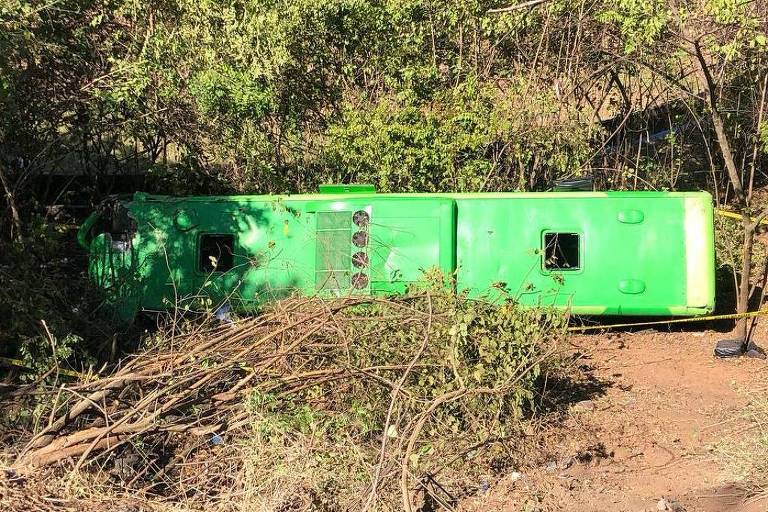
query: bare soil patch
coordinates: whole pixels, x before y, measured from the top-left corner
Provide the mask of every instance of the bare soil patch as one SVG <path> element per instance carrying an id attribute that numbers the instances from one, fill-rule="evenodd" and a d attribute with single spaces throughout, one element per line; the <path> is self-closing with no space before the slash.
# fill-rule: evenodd
<path id="1" fill-rule="evenodd" d="M 747 496 L 733 480 L 717 453 L 726 439 L 750 434 L 743 412 L 747 389 L 764 387 L 768 362 L 754 359 L 720 360 L 713 357 L 712 350 L 715 342 L 728 336 L 718 332 L 661 332 L 649 331 L 574 336 L 571 342 L 585 371 L 588 400 L 575 402 L 568 406 L 560 424 L 545 436 L 543 450 L 546 454 L 543 463 L 505 475 L 483 496 L 466 501 L 463 506 L 469 510 L 500 511 L 522 510 L 604 512 L 635 512 L 660 510 L 659 500 L 665 499 L 667 509 L 704 512 L 755 512 L 768 510 L 768 499 Z M 756 335 L 756 341 L 768 340 L 765 330 Z"/>

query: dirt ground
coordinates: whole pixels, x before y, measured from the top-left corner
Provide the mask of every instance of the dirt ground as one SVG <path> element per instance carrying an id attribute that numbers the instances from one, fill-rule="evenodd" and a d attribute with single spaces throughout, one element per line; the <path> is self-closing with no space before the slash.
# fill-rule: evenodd
<path id="1" fill-rule="evenodd" d="M 721 454 L 728 441 L 752 434 L 744 414 L 749 389 L 764 393 L 768 387 L 768 361 L 753 359 L 719 360 L 711 355 L 716 340 L 728 338 L 728 334 L 714 331 L 664 332 L 648 331 L 572 336 L 569 342 L 584 379 L 570 385 L 569 398 L 555 414 L 560 420 L 548 426 L 539 450 L 529 458 L 530 466 L 504 471 L 504 475 L 478 496 L 463 500 L 458 509 L 470 512 L 539 512 L 562 511 L 595 512 L 633 512 L 667 510 L 694 512 L 768 512 L 768 498 L 749 497 L 733 480 Z M 42 492 L 32 500 L 28 486 L 12 484 L 0 489 L 0 502 L 15 503 L 14 510 L 84 510 L 86 501 L 65 503 Z M 122 500 L 118 502 L 89 503 L 86 509 L 143 511 L 155 508 Z M 755 341 L 768 348 L 768 324 L 756 334 Z M 660 509 L 659 500 L 666 500 Z"/>
<path id="2" fill-rule="evenodd" d="M 568 406 L 561 434 L 554 434 L 546 451 L 550 460 L 539 466 L 508 473 L 483 496 L 465 502 L 465 509 L 489 511 L 527 511 L 632 512 L 665 510 L 682 510 L 690 512 L 768 512 L 768 499 L 749 498 L 733 481 L 719 452 L 726 440 L 749 434 L 744 414 L 746 390 L 758 388 L 763 392 L 768 381 L 768 362 L 754 359 L 720 360 L 712 356 L 714 343 L 729 336 L 719 332 L 659 332 L 648 330 L 604 335 L 580 335 L 572 338 L 573 350 L 579 354 L 588 380 L 584 401 L 577 401 Z M 755 340 L 768 346 L 768 330 L 757 334 Z"/>

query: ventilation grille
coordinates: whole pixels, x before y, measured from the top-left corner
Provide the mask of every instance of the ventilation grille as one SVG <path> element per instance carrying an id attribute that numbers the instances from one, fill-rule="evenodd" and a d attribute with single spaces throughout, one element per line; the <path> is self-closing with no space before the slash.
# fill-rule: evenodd
<path id="1" fill-rule="evenodd" d="M 367 293 L 370 289 L 369 279 L 367 274 L 368 260 L 368 232 L 369 214 L 361 209 L 353 213 L 349 211 L 317 212 L 316 234 L 317 242 L 316 246 L 315 277 L 315 287 L 317 291 L 330 291 L 336 293 Z"/>
<path id="2" fill-rule="evenodd" d="M 348 290 L 351 285 L 351 271 L 350 242 L 352 234 L 351 212 L 345 211 L 337 211 L 333 212 L 321 212 L 317 213 L 316 277 L 316 290 Z"/>

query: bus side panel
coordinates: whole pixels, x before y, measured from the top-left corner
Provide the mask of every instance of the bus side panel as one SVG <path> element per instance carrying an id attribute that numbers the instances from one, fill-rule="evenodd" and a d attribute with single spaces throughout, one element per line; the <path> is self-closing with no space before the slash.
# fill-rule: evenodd
<path id="1" fill-rule="evenodd" d="M 602 197 L 581 198 L 572 195 L 561 199 L 528 197 L 479 200 L 474 198 L 457 199 L 457 257 L 459 289 L 466 289 L 474 296 L 484 296 L 497 301 L 507 297 L 525 304 L 564 307 L 578 314 L 663 315 L 701 314 L 711 309 L 710 288 L 699 292 L 706 302 L 701 309 L 688 309 L 688 281 L 692 279 L 709 280 L 713 273 L 713 264 L 689 267 L 687 245 L 692 236 L 707 238 L 711 232 L 705 221 L 686 224 L 686 196 L 614 197 L 606 194 Z M 573 256 L 568 268 L 553 268 L 546 262 L 553 250 L 547 248 L 547 242 L 559 238 L 575 245 L 565 250 Z M 706 194 L 690 194 L 705 205 Z"/>
<path id="2" fill-rule="evenodd" d="M 424 279 L 424 272 L 438 270 L 446 280 L 455 270 L 455 209 L 453 200 L 438 198 L 429 199 L 403 199 L 374 202 L 371 236 L 371 269 L 372 289 L 373 293 L 400 293 L 405 291 L 408 285 Z"/>

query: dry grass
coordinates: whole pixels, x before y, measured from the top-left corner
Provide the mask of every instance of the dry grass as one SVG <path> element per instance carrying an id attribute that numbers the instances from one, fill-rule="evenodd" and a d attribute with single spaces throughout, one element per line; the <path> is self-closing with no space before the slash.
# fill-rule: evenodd
<path id="1" fill-rule="evenodd" d="M 10 448 L 7 477 L 0 498 L 9 511 L 24 505 L 29 490 L 39 500 L 53 499 L 76 508 L 133 507 L 127 510 L 285 511 L 290 510 L 412 510 L 428 500 L 451 508 L 457 497 L 473 491 L 483 477 L 512 463 L 520 444 L 521 421 L 536 393 L 539 378 L 564 335 L 565 320 L 556 312 L 519 308 L 515 305 L 493 306 L 453 295 L 422 290 L 396 299 L 289 300 L 276 304 L 260 316 L 221 326 L 190 325 L 180 334 L 177 325 L 144 351 L 121 362 L 112 372 L 95 380 L 46 390 L 51 400 L 41 428 Z"/>
<path id="2" fill-rule="evenodd" d="M 748 423 L 747 427 L 740 430 L 738 434 L 722 444 L 717 451 L 726 462 L 729 472 L 737 482 L 752 494 L 755 498 L 768 496 L 768 397 L 765 389 L 749 391 L 749 403 L 745 411 L 745 417 Z"/>

